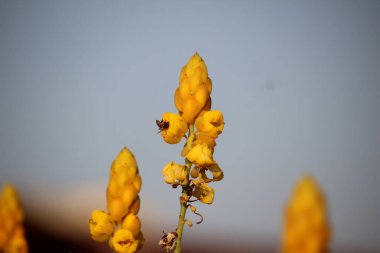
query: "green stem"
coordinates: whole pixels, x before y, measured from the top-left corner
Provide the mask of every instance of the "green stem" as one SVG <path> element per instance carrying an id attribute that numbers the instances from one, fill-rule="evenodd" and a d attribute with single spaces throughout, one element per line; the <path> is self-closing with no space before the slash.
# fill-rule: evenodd
<path id="1" fill-rule="evenodd" d="M 174 253 L 180 253 L 181 251 L 181 242 L 183 233 L 183 229 L 185 222 L 185 217 L 188 206 L 187 203 L 180 202 L 180 213 L 178 221 L 177 230 L 177 235 L 178 235 L 176 243 L 176 247 L 174 251 Z M 194 132 L 194 126 L 192 123 L 189 127 L 189 133 L 186 144 L 186 147 L 190 150 L 195 137 Z M 184 197 L 189 196 L 191 196 L 191 190 L 189 186 L 190 184 L 190 179 L 188 184 L 182 187 L 182 193 Z M 188 175 L 190 174 L 190 170 L 192 165 L 192 163 L 186 159 L 185 158 L 186 166 L 186 170 Z"/>
<path id="2" fill-rule="evenodd" d="M 183 233 L 183 229 L 185 222 L 185 214 L 186 216 L 187 207 L 186 203 L 181 203 L 180 213 L 178 222 L 177 233 L 178 235 L 176 243 L 176 247 L 174 253 L 180 253 L 181 251 L 181 242 Z"/>

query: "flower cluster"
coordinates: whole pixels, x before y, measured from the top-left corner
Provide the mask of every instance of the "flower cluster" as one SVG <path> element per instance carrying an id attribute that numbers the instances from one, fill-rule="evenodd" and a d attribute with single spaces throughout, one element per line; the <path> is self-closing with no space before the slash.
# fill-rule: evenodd
<path id="1" fill-rule="evenodd" d="M 12 185 L 6 184 L 3 188 L 0 197 L 0 252 L 15 253 L 28 253 L 28 245 L 24 235 L 24 229 L 22 224 L 24 219 L 24 213 L 20 202 L 18 193 Z"/>
<path id="2" fill-rule="evenodd" d="M 327 253 L 330 236 L 330 232 L 326 210 L 326 202 L 323 194 L 312 176 L 306 176 L 301 178 L 295 188 L 292 196 L 286 207 L 282 243 L 282 253 L 297 253 L 301 252 L 306 253 Z"/>
<path id="3" fill-rule="evenodd" d="M 110 247 L 117 253 L 131 253 L 135 252 L 141 248 L 144 242 L 143 235 L 141 231 L 141 223 L 137 215 L 140 207 L 140 199 L 138 195 L 141 188 L 141 178 L 139 174 L 138 167 L 134 155 L 128 149 L 124 147 L 113 162 L 110 171 L 110 176 L 107 191 L 107 205 L 108 213 L 100 210 L 93 211 L 89 223 L 89 227 L 92 238 L 96 241 L 103 242 L 109 240 Z"/>
<path id="4" fill-rule="evenodd" d="M 179 81 L 179 85 L 175 92 L 174 100 L 178 113 L 165 112 L 162 116 L 161 121 L 156 121 L 164 141 L 170 144 L 178 144 L 183 138 L 187 140 L 180 155 L 185 158 L 185 164 L 178 164 L 172 161 L 165 165 L 162 171 L 165 183 L 170 184 L 174 187 L 182 186 L 181 206 L 185 211 L 189 206 L 195 214 L 199 215 L 194 207 L 187 203 L 195 201 L 199 201 L 206 204 L 211 204 L 214 199 L 214 190 L 209 184 L 210 182 L 219 181 L 223 178 L 223 172 L 213 157 L 214 150 L 216 145 L 216 140 L 223 130 L 224 126 L 224 120 L 222 112 L 218 110 L 211 110 L 211 100 L 212 82 L 208 75 L 206 64 L 196 52 L 181 70 Z M 185 219 L 184 215 L 180 215 L 179 226 L 174 234 L 178 234 L 178 241 L 180 241 L 182 233 L 181 225 L 186 221 L 190 226 L 191 222 Z M 173 248 L 174 244 L 168 245 L 162 245 L 165 249 Z M 175 252 L 179 252 L 176 248 Z M 161 240 L 160 243 L 166 240 Z"/>

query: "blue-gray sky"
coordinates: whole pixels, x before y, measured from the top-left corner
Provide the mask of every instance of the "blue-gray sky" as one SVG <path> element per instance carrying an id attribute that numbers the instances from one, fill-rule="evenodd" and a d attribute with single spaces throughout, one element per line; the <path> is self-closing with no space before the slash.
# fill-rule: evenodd
<path id="1" fill-rule="evenodd" d="M 175 112 L 173 93 L 178 84 L 179 70 L 196 50 L 204 58 L 213 82 L 213 108 L 223 111 L 226 125 L 215 151 L 215 158 L 225 171 L 225 180 L 215 184 L 216 196 L 214 205 L 198 207 L 206 218 L 206 223 L 186 233 L 191 234 L 210 234 L 220 231 L 242 234 L 249 238 L 266 238 L 278 244 L 281 232 L 283 207 L 297 178 L 306 172 L 313 173 L 327 193 L 334 231 L 333 248 L 343 245 L 378 251 L 380 186 L 376 183 L 380 176 L 380 2 L 376 1 L 205 1 L 182 3 L 177 2 L 77 1 L 0 1 L 0 181 L 13 181 L 19 187 L 27 206 L 33 204 L 32 189 L 54 189 L 59 193 L 95 182 L 106 188 L 110 163 L 125 144 L 136 154 L 143 179 L 142 212 L 147 216 L 158 212 L 163 218 L 158 233 L 175 225 L 178 209 L 178 193 L 162 182 L 161 167 L 171 160 L 179 162 L 181 145 L 166 145 L 157 133 L 155 122 L 165 110 Z M 52 193 L 50 201 L 59 201 Z M 90 208 L 82 200 L 83 209 Z"/>

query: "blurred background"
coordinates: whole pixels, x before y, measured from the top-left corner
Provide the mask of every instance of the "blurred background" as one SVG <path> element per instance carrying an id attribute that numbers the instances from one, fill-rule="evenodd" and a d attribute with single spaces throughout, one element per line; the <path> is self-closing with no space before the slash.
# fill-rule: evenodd
<path id="1" fill-rule="evenodd" d="M 212 206 L 196 205 L 206 220 L 200 225 L 185 229 L 184 248 L 188 252 L 279 252 L 284 206 L 297 179 L 305 173 L 312 173 L 326 192 L 333 231 L 332 252 L 379 252 L 380 212 L 380 115 L 380 1 L 200 1 L 184 2 L 80 1 L 0 1 L 0 185 L 10 181 L 19 189 L 26 212 L 27 235 L 32 252 L 108 252 L 106 245 L 91 240 L 88 230 L 88 222 L 92 209 L 106 209 L 105 193 L 111 163 L 123 146 L 130 148 L 137 158 L 143 180 L 140 215 L 147 244 L 143 252 L 161 252 L 157 245 L 163 231 L 175 230 L 179 211 L 178 198 L 180 189 L 174 190 L 162 180 L 161 169 L 169 161 L 181 162 L 180 155 L 181 145 L 167 145 L 157 133 L 155 122 L 166 111 L 176 112 L 173 97 L 181 68 L 196 51 L 205 59 L 213 85 L 213 108 L 223 111 L 226 123 L 223 134 L 218 138 L 215 157 L 225 172 L 224 180 L 214 184 L 216 195 Z M 196 221 L 198 217 L 189 215 L 190 220 Z"/>

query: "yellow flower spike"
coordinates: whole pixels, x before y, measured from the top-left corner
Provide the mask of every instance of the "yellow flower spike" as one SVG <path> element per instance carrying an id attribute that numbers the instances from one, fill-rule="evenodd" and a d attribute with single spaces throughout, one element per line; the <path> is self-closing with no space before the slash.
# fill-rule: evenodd
<path id="1" fill-rule="evenodd" d="M 224 126 L 224 118 L 222 112 L 218 110 L 211 110 L 213 111 L 208 111 L 203 114 L 196 119 L 195 124 L 196 127 L 198 132 L 204 135 L 206 135 L 212 138 L 217 139 L 218 135 L 222 133 Z"/>
<path id="2" fill-rule="evenodd" d="M 117 156 L 111 165 L 111 169 L 109 182 L 107 190 L 107 207 L 113 220 L 116 222 L 120 222 L 123 217 L 129 212 L 132 204 L 135 200 L 141 187 L 141 178 L 138 174 L 138 170 L 137 163 L 134 156 L 128 149 L 124 147 Z"/>
<path id="3" fill-rule="evenodd" d="M 139 241 L 135 239 L 131 231 L 130 231 L 126 229 L 118 229 L 114 234 L 113 239 L 112 237 L 111 243 L 116 253 L 132 253 L 136 252 L 138 247 Z"/>
<path id="4" fill-rule="evenodd" d="M 169 184 L 178 185 L 185 185 L 188 183 L 187 174 L 185 167 L 185 166 L 177 164 L 172 161 L 171 163 L 166 164 L 162 170 L 162 174 L 164 178 L 165 183 Z"/>
<path id="5" fill-rule="evenodd" d="M 196 116 L 206 107 L 211 108 L 211 103 L 210 96 L 212 89 L 212 84 L 211 80 L 208 76 L 207 69 L 206 65 L 201 57 L 196 53 L 189 59 L 187 64 L 182 68 L 180 75 L 179 82 L 179 86 L 176 90 L 174 98 L 175 105 L 184 119 L 190 124 L 194 123 Z"/>
<path id="6" fill-rule="evenodd" d="M 109 215 L 103 211 L 97 210 L 96 210 L 92 212 L 91 219 L 89 222 L 90 233 L 93 240 L 101 242 L 103 242 L 109 239 L 113 232 L 114 224 L 112 223 L 110 215 Z"/>
<path id="7" fill-rule="evenodd" d="M 162 119 L 161 122 L 157 121 L 157 125 L 158 125 L 162 136 L 165 142 L 169 143 L 170 144 L 176 144 L 180 142 L 181 140 L 185 135 L 188 129 L 188 126 L 186 121 L 178 114 L 167 112 L 162 115 Z"/>
<path id="8" fill-rule="evenodd" d="M 109 213 L 97 210 L 93 211 L 89 224 L 91 236 L 94 240 L 103 242 L 107 240 L 110 247 L 115 252 L 126 253 L 133 253 L 142 247 L 144 240 L 141 230 L 141 222 L 137 216 L 140 206 L 140 198 L 138 194 L 141 189 L 141 179 L 136 161 L 134 156 L 127 148 L 123 148 L 112 163 L 110 171 L 110 175 L 106 194 L 107 198 L 107 208 Z M 118 230 L 114 231 L 115 227 Z"/>
<path id="9" fill-rule="evenodd" d="M 186 159 L 184 165 L 179 165 L 172 162 L 167 164 L 162 170 L 164 181 L 176 188 L 180 184 L 182 189 L 179 199 L 180 209 L 178 220 L 177 229 L 169 233 L 165 233 L 159 243 L 167 252 L 180 253 L 182 248 L 181 243 L 183 235 L 183 230 L 186 223 L 190 226 L 193 224 L 186 218 L 186 211 L 189 207 L 201 219 L 195 224 L 200 224 L 203 220 L 203 216 L 196 212 L 196 208 L 189 203 L 194 201 L 193 197 L 204 203 L 209 204 L 213 203 L 214 195 L 214 189 L 208 185 L 208 183 L 222 180 L 223 176 L 223 172 L 213 159 L 214 148 L 216 145 L 216 138 L 222 133 L 224 126 L 224 118 L 220 111 L 210 111 L 212 102 L 211 98 L 212 86 L 212 82 L 208 75 L 206 64 L 196 52 L 181 70 L 180 74 L 179 83 L 174 95 L 174 102 L 179 114 L 186 123 L 188 132 L 185 137 L 187 143 L 182 147 L 181 156 Z M 165 120 L 164 114 L 161 121 L 155 121 L 160 129 L 165 141 L 171 143 L 178 143 L 185 133 L 168 135 L 168 132 L 170 124 L 169 120 Z M 208 172 L 212 173 L 212 179 L 210 176 Z"/>
<path id="10" fill-rule="evenodd" d="M 212 203 L 214 199 L 214 189 L 206 183 L 202 182 L 200 182 L 200 183 L 196 185 L 193 194 L 193 196 L 200 200 L 203 203 L 208 204 L 212 204 Z"/>
<path id="11" fill-rule="evenodd" d="M 130 213 L 124 220 L 122 224 L 122 228 L 131 231 L 133 235 L 135 238 L 139 235 L 141 227 L 141 223 L 139 218 L 135 215 L 132 213 Z"/>
<path id="12" fill-rule="evenodd" d="M 212 154 L 212 149 L 207 146 L 208 145 L 201 143 L 203 144 L 197 144 L 194 146 L 192 148 L 188 153 L 186 157 L 191 162 L 196 164 L 197 166 L 202 167 L 207 167 L 216 163 L 213 159 Z"/>
<path id="13" fill-rule="evenodd" d="M 286 206 L 284 218 L 284 226 L 282 240 L 282 253 L 296 253 L 300 252 L 309 253 L 324 253 L 328 252 L 328 246 L 330 239 L 330 228 L 328 223 L 325 198 L 321 190 L 313 177 L 309 176 L 305 176 L 299 180 L 293 191 L 291 198 Z"/>

